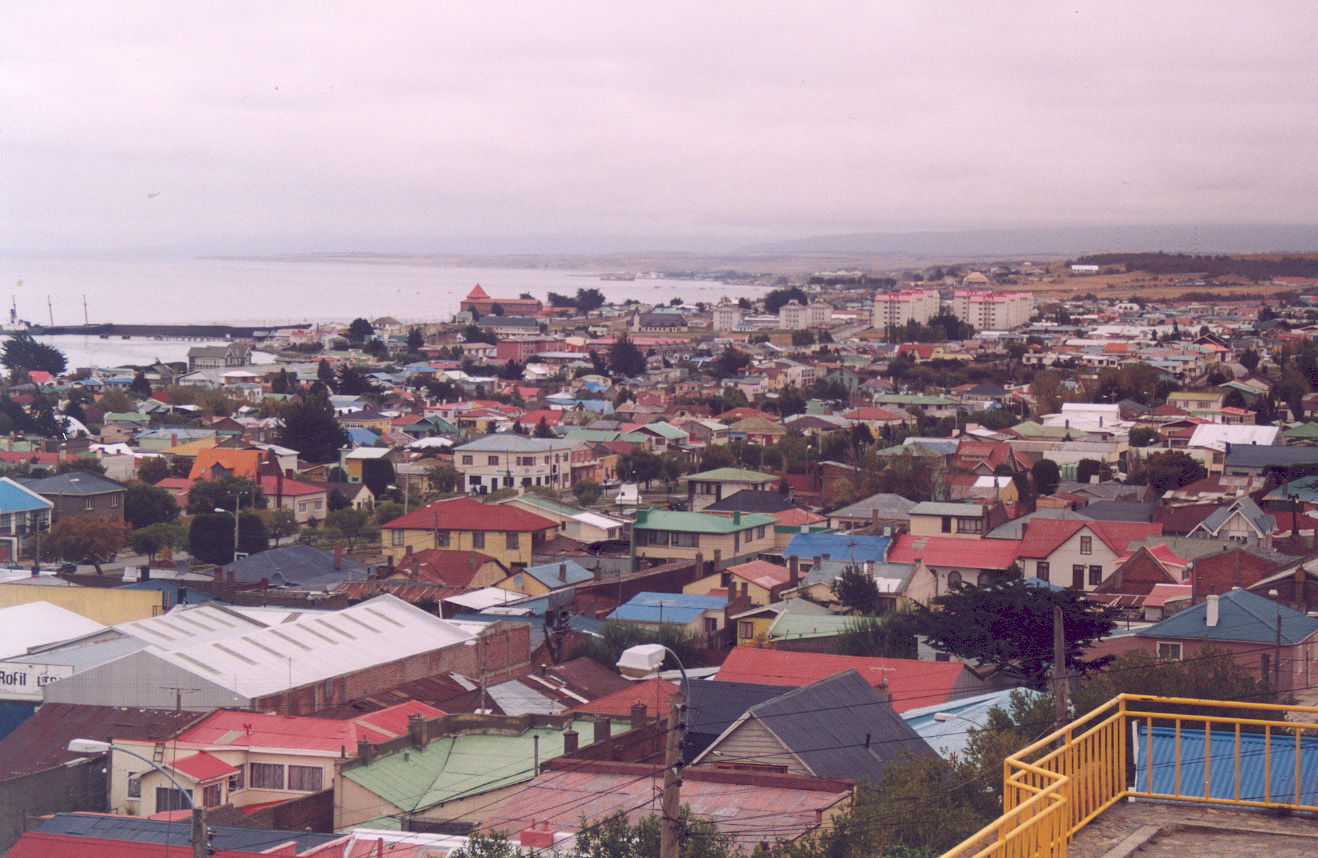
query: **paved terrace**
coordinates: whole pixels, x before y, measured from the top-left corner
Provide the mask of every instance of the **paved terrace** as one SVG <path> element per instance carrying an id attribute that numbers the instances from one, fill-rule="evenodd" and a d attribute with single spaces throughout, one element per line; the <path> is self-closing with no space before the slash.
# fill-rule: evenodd
<path id="1" fill-rule="evenodd" d="M 1284 816 L 1267 812 L 1139 800 L 1118 803 L 1087 825 L 1072 839 L 1067 852 L 1069 858 L 1232 858 L 1308 858 L 1318 855 L 1318 818 L 1299 815 Z"/>

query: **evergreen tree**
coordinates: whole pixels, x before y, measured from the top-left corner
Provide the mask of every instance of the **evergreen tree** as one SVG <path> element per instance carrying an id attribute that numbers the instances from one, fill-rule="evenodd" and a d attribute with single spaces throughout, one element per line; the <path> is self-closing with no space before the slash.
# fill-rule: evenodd
<path id="1" fill-rule="evenodd" d="M 608 365 L 613 374 L 621 377 L 630 378 L 641 375 L 645 371 L 646 363 L 645 357 L 624 332 L 609 349 Z"/>
<path id="2" fill-rule="evenodd" d="M 347 434 L 338 422 L 327 394 L 314 390 L 307 393 L 302 399 L 291 402 L 283 411 L 282 418 L 284 425 L 279 435 L 279 444 L 298 451 L 306 461 L 317 463 L 335 461 L 338 457 L 338 452 L 347 442 Z"/>
<path id="3" fill-rule="evenodd" d="M 364 318 L 354 318 L 347 330 L 347 338 L 351 344 L 360 344 L 365 342 L 374 336 L 374 329 L 370 322 Z"/>
<path id="4" fill-rule="evenodd" d="M 52 346 L 38 342 L 28 332 L 18 332 L 10 336 L 0 349 L 0 362 L 11 371 L 45 371 L 57 376 L 67 368 L 67 360 L 64 354 Z"/>
<path id="5" fill-rule="evenodd" d="M 150 382 L 146 379 L 144 371 L 138 370 L 128 388 L 130 392 L 139 397 L 145 399 L 150 397 L 153 391 Z"/>
<path id="6" fill-rule="evenodd" d="M 410 353 L 417 353 L 424 347 L 425 343 L 423 334 L 419 328 L 413 327 L 408 331 L 406 343 L 407 348 Z"/>

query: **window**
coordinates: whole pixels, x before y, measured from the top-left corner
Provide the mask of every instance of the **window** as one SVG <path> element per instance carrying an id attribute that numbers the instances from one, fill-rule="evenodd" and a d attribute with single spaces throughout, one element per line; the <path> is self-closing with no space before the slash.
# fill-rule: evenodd
<path id="1" fill-rule="evenodd" d="M 759 526 L 756 531 L 756 539 L 763 539 L 766 534 L 766 526 Z"/>
<path id="2" fill-rule="evenodd" d="M 257 789 L 284 789 L 284 766 L 279 764 L 254 763 L 250 763 L 250 779 L 251 787 Z"/>
<path id="3" fill-rule="evenodd" d="M 487 456 L 487 464 L 493 466 L 497 466 L 499 463 L 499 456 Z"/>
<path id="4" fill-rule="evenodd" d="M 208 808 L 218 807 L 222 802 L 222 791 L 221 784 L 215 783 L 204 787 L 202 791 L 202 803 L 203 807 Z"/>
<path id="5" fill-rule="evenodd" d="M 404 540 L 405 534 L 403 530 L 399 529 L 393 529 L 391 532 L 391 545 L 396 547 L 404 545 Z"/>
<path id="6" fill-rule="evenodd" d="M 141 773 L 129 771 L 127 781 L 127 798 L 141 798 Z"/>
<path id="7" fill-rule="evenodd" d="M 1076 589 L 1082 589 L 1084 585 L 1085 567 L 1083 564 L 1074 564 L 1072 567 L 1072 580 L 1070 586 Z"/>
<path id="8" fill-rule="evenodd" d="M 1036 577 L 1043 581 L 1048 581 L 1049 579 L 1050 569 L 1049 562 L 1045 561 L 1036 561 Z"/>
<path id="9" fill-rule="evenodd" d="M 519 533 L 515 532 L 507 532 L 505 535 L 505 544 L 507 550 L 515 550 L 519 548 Z"/>
<path id="10" fill-rule="evenodd" d="M 671 542 L 673 546 L 680 547 L 699 547 L 699 537 L 698 533 L 678 532 L 671 533 Z"/>
<path id="11" fill-rule="evenodd" d="M 943 516 L 941 520 L 941 532 L 946 533 L 952 532 L 952 519 L 948 516 Z"/>
<path id="12" fill-rule="evenodd" d="M 977 578 L 977 586 L 982 587 L 986 587 L 990 585 L 992 581 L 992 576 L 987 572 L 980 572 Z"/>
<path id="13" fill-rule="evenodd" d="M 754 625 L 752 621 L 746 620 L 742 620 L 738 622 L 738 638 L 742 640 L 750 640 L 754 638 Z"/>
<path id="14" fill-rule="evenodd" d="M 957 533 L 983 533 L 983 520 L 979 518 L 957 518 Z"/>
<path id="15" fill-rule="evenodd" d="M 447 548 L 450 543 L 450 532 L 443 530 L 437 530 L 435 533 L 435 539 L 436 547 Z"/>
<path id="16" fill-rule="evenodd" d="M 119 507 L 120 503 L 120 496 L 116 494 L 111 496 L 109 504 L 110 508 L 115 508 Z"/>
<path id="17" fill-rule="evenodd" d="M 962 585 L 962 577 L 960 573 L 956 571 L 952 571 L 948 573 L 947 582 L 949 589 L 958 586 Z"/>
<path id="18" fill-rule="evenodd" d="M 288 765 L 288 786 L 289 790 L 312 791 L 320 791 L 323 787 L 323 772 L 321 767 Z"/>
<path id="19" fill-rule="evenodd" d="M 1179 643 L 1165 642 L 1157 642 L 1157 657 L 1161 660 L 1181 660 L 1182 656 L 1182 645 Z"/>
<path id="20" fill-rule="evenodd" d="M 236 764 L 237 771 L 229 776 L 228 785 L 228 789 L 230 793 L 242 790 L 245 786 L 244 779 L 244 764 Z"/>
<path id="21" fill-rule="evenodd" d="M 1088 582 L 1090 586 L 1095 586 L 1101 583 L 1103 575 L 1103 567 L 1100 565 L 1090 565 L 1088 568 L 1089 577 Z"/>
<path id="22" fill-rule="evenodd" d="M 706 638 L 711 638 L 718 633 L 718 622 L 716 618 L 706 617 L 704 620 L 704 630 Z"/>
<path id="23" fill-rule="evenodd" d="M 474 465 L 474 455 L 462 455 L 462 464 L 467 466 Z"/>
<path id="24" fill-rule="evenodd" d="M 475 531 L 472 535 L 473 548 L 478 549 L 485 549 L 485 532 Z"/>
<path id="25" fill-rule="evenodd" d="M 87 497 L 84 501 L 84 509 L 88 511 L 94 510 L 95 506 L 93 497 Z"/>
<path id="26" fill-rule="evenodd" d="M 1081 555 L 1090 555 L 1093 553 L 1092 538 L 1091 536 L 1080 536 L 1080 551 Z"/>
<path id="27" fill-rule="evenodd" d="M 174 788 L 162 788 L 156 788 L 156 812 L 183 810 L 190 809 L 189 796 L 182 791 Z"/>

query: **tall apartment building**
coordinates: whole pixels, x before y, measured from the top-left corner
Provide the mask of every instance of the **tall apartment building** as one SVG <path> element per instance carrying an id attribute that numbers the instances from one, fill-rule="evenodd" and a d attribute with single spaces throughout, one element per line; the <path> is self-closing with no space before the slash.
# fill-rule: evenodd
<path id="1" fill-rule="evenodd" d="M 805 305 L 793 300 L 782 306 L 779 311 L 779 328 L 787 330 L 795 330 L 827 327 L 831 321 L 833 308 L 825 302 L 811 302 Z"/>
<path id="2" fill-rule="evenodd" d="M 712 310 L 712 330 L 734 330 L 742 323 L 743 317 L 742 309 L 737 304 L 727 303 L 721 303 Z"/>
<path id="3" fill-rule="evenodd" d="M 950 307 L 951 312 L 960 319 L 970 323 L 978 330 L 1007 330 L 1027 324 L 1033 313 L 1033 299 L 1030 293 L 964 289 L 954 291 Z"/>
<path id="4" fill-rule="evenodd" d="M 874 301 L 872 327 L 882 330 L 893 325 L 903 325 L 911 321 L 925 323 L 937 315 L 940 309 L 940 296 L 938 290 L 911 289 L 876 294 Z"/>

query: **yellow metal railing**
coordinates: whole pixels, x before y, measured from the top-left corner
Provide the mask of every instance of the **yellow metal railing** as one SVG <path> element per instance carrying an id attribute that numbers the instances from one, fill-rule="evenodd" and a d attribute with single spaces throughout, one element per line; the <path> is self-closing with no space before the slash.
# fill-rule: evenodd
<path id="1" fill-rule="evenodd" d="M 1318 810 L 1318 741 L 1318 714 L 1318 708 L 1123 694 L 1004 760 L 1003 815 L 944 855 L 948 858 L 1065 858 L 1069 838 L 1113 804 L 1128 796 L 1253 807 L 1283 807 L 1300 810 Z"/>

